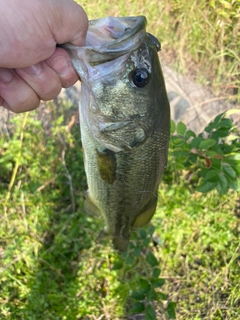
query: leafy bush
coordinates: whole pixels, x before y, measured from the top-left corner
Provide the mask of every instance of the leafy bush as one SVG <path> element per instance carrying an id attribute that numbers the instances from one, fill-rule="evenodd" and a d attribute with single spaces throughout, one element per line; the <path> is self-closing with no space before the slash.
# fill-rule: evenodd
<path id="1" fill-rule="evenodd" d="M 197 135 L 192 130 L 187 130 L 185 125 L 181 122 L 176 125 L 172 120 L 171 125 L 171 131 L 172 135 L 170 145 L 170 159 L 168 172 L 173 175 L 180 171 L 187 170 L 188 176 L 191 176 L 191 180 L 197 184 L 196 190 L 200 192 L 206 193 L 214 189 L 216 189 L 220 195 L 226 194 L 229 189 L 239 190 L 240 164 L 240 138 L 238 130 L 233 124 L 230 118 L 227 118 L 225 114 L 220 114 L 211 122 L 207 125 L 203 132 Z"/>

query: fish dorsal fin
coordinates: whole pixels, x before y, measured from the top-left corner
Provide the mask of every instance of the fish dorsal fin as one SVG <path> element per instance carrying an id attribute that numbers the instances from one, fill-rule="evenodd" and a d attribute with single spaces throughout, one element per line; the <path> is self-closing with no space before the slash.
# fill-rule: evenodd
<path id="1" fill-rule="evenodd" d="M 140 228 L 146 225 L 151 219 L 156 209 L 157 202 L 157 198 L 155 197 L 151 199 L 144 208 L 138 215 L 134 221 L 132 225 L 132 227 L 136 228 Z"/>

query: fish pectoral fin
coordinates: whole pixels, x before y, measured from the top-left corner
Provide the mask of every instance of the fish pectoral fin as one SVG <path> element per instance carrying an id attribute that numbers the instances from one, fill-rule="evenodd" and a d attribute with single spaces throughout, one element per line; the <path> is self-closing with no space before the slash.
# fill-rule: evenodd
<path id="1" fill-rule="evenodd" d="M 100 210 L 95 204 L 92 200 L 88 192 L 86 194 L 86 199 L 84 203 L 84 209 L 89 215 L 97 217 L 101 216 L 101 212 Z"/>
<path id="2" fill-rule="evenodd" d="M 144 208 L 138 215 L 134 221 L 132 225 L 133 228 L 140 228 L 146 225 L 151 219 L 156 209 L 157 203 L 157 198 L 155 197 L 151 199 Z"/>

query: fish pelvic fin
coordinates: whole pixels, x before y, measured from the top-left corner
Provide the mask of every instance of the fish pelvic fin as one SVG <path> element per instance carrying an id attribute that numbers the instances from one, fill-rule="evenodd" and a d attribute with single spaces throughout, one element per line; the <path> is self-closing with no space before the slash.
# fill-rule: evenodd
<path id="1" fill-rule="evenodd" d="M 90 196 L 88 190 L 86 193 L 86 198 L 84 204 L 84 209 L 89 215 L 94 216 L 99 218 L 101 216 L 101 212 L 99 208 L 97 206 L 92 200 Z"/>
<path id="2" fill-rule="evenodd" d="M 152 198 L 138 215 L 134 221 L 132 225 L 133 228 L 140 228 L 144 226 L 149 223 L 156 209 L 157 203 L 157 198 L 155 197 L 153 198 Z"/>

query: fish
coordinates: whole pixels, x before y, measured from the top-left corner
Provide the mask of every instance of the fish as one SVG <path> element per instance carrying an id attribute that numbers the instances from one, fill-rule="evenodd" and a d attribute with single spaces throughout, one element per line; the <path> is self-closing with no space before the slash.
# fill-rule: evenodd
<path id="1" fill-rule="evenodd" d="M 89 21 L 85 44 L 83 47 L 77 47 L 68 43 L 63 45 L 70 55 L 72 63 L 80 78 L 81 82 L 80 119 L 81 137 L 84 156 L 84 165 L 87 179 L 88 189 L 84 206 L 86 212 L 92 215 L 99 215 L 103 218 L 105 226 L 98 237 L 112 239 L 114 249 L 121 253 L 126 251 L 132 230 L 145 226 L 151 219 L 156 209 L 158 196 L 158 189 L 163 173 L 166 168 L 170 130 L 170 109 L 163 75 L 158 56 L 158 52 L 161 48 L 159 41 L 152 35 L 146 32 L 147 19 L 143 16 L 134 17 L 108 17 Z"/>

